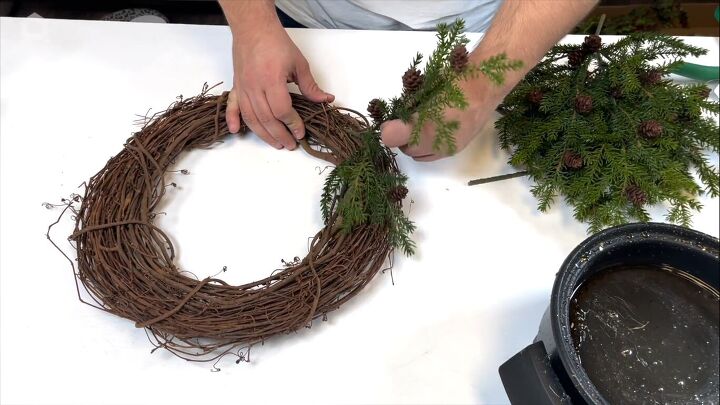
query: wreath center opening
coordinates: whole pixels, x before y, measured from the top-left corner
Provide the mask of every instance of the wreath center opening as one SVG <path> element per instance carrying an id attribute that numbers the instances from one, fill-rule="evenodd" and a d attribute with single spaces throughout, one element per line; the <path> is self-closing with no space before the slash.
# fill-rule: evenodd
<path id="1" fill-rule="evenodd" d="M 166 177 L 167 190 L 159 209 L 157 223 L 172 239 L 178 253 L 176 264 L 183 274 L 201 280 L 209 276 L 215 276 L 232 285 L 239 285 L 266 277 L 274 270 L 283 268 L 297 257 L 302 258 L 307 254 L 309 239 L 324 225 L 316 203 L 320 198 L 323 182 L 329 170 L 327 163 L 308 155 L 300 150 L 279 153 L 267 147 L 255 136 L 226 136 L 222 143 L 208 150 L 198 149 L 183 153 Z"/>

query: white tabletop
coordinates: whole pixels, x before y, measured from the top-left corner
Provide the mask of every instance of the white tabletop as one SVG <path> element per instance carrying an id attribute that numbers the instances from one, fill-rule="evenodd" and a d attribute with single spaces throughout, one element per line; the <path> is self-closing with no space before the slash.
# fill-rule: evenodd
<path id="1" fill-rule="evenodd" d="M 496 367 L 533 340 L 556 273 L 565 256 L 586 237 L 585 226 L 573 220 L 571 210 L 561 204 L 548 214 L 538 214 L 528 179 L 520 178 L 485 186 L 465 187 L 469 179 L 511 172 L 506 153 L 499 150 L 492 125 L 458 157 L 423 165 L 399 156 L 399 165 L 410 177 L 411 218 L 416 222 L 419 253 L 412 258 L 396 257 L 392 285 L 390 273 L 379 274 L 362 293 L 310 329 L 271 340 L 251 351 L 251 363 L 219 362 L 220 372 L 211 372 L 211 364 L 186 362 L 160 350 L 152 354 L 144 332 L 127 321 L 91 308 L 78 302 L 70 266 L 45 238 L 46 227 L 60 212 L 41 207 L 78 191 L 78 185 L 98 171 L 136 129 L 131 122 L 150 107 L 160 111 L 179 95 L 195 95 L 204 83 L 226 82 L 218 90 L 228 89 L 231 80 L 230 35 L 227 27 L 24 19 L 0 19 L 0 167 L 1 403 L 6 404 L 45 403 L 81 404 L 370 403 L 507 403 Z M 324 174 L 318 172 L 323 163 L 301 152 L 274 151 L 253 136 L 234 137 L 211 151 L 193 151 L 177 165 L 192 174 L 173 178 L 181 187 L 170 191 L 161 224 L 180 250 L 179 266 L 204 278 L 227 266 L 223 279 L 234 284 L 258 279 L 281 265 L 280 260 L 305 255 L 307 238 L 320 228 L 319 200 Z M 369 99 L 399 94 L 402 74 L 417 50 L 427 53 L 435 46 L 433 33 L 288 30 L 309 61 L 320 85 L 337 96 L 337 104 L 363 111 Z M 718 236 L 718 199 L 703 198 L 704 212 L 695 215 L 694 228 Z M 688 42 L 711 49 L 700 61 L 710 65 L 718 60 L 718 38 L 688 38 Z M 73 225 L 68 217 L 55 229 L 54 236 L 69 253 L 66 238 Z"/>

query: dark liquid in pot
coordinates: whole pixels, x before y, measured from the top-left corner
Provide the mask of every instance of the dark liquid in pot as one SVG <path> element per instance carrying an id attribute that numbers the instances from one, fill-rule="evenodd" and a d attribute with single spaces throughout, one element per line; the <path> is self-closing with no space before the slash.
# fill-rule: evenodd
<path id="1" fill-rule="evenodd" d="M 720 303 L 717 290 L 683 272 L 668 267 L 621 267 L 599 272 L 582 284 L 573 297 L 570 316 L 573 344 L 581 362 L 591 381 L 606 400 L 612 404 L 718 404 Z"/>

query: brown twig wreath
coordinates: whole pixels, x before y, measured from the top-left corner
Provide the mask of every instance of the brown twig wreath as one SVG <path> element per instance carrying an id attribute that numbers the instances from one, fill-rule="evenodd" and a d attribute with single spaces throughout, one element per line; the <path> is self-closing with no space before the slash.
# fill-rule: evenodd
<path id="1" fill-rule="evenodd" d="M 431 122 L 436 126 L 435 150 L 455 151 L 454 134 L 460 123 L 444 120 L 444 107 L 464 109 L 468 105 L 458 81 L 483 74 L 495 83 L 502 83 L 505 71 L 517 69 L 522 65 L 501 54 L 475 64 L 469 63 L 462 19 L 450 24 L 438 24 L 438 44 L 421 73 L 422 55 L 418 54 L 403 76 L 403 94 L 388 101 L 373 99 L 368 108 L 373 124 L 355 110 L 310 102 L 293 94 L 293 106 L 305 122 L 306 136 L 300 143 L 305 151 L 336 166 L 325 180 L 321 206 L 325 227 L 313 237 L 306 258 L 297 259 L 263 279 L 236 287 L 212 276 L 199 281 L 182 274 L 174 264 L 174 248 L 168 236 L 153 223 L 157 208 L 166 190 L 164 177 L 180 153 L 190 149 L 210 147 L 229 133 L 224 118 L 227 95 L 209 96 L 207 85 L 199 96 L 175 102 L 165 111 L 146 119 L 141 130 L 128 140 L 123 150 L 86 184 L 84 197 L 76 196 L 63 202 L 65 209 L 75 213 L 75 229 L 70 238 L 77 253 L 77 267 L 67 255 L 75 273 L 78 296 L 82 302 L 81 283 L 98 308 L 136 322 L 136 327 L 144 327 L 152 344 L 191 361 L 210 361 L 231 353 L 247 360 L 245 349 L 278 334 L 291 333 L 334 310 L 357 294 L 377 273 L 396 247 L 410 256 L 416 247 L 410 237 L 416 226 L 402 212 L 402 201 L 407 194 L 406 178 L 399 170 L 393 153 L 380 142 L 379 124 L 392 118 L 415 122 L 410 144 L 418 143 L 422 124 Z M 47 238 L 60 250 L 50 237 L 50 230 L 60 219 L 48 228 Z"/>
<path id="2" fill-rule="evenodd" d="M 84 196 L 73 199 L 80 205 L 78 210 L 67 204 L 75 213 L 75 231 L 70 237 L 77 252 L 76 283 L 81 301 L 134 322 L 136 327 L 145 328 L 153 344 L 187 360 L 210 361 L 232 353 L 246 360 L 244 349 L 279 334 L 286 334 L 310 325 L 313 320 L 335 310 L 358 293 L 381 268 L 393 249 L 388 223 L 367 221 L 348 230 L 343 227 L 342 213 L 334 209 L 348 188 L 323 196 L 330 201 L 325 226 L 312 239 L 307 256 L 289 263 L 266 278 L 234 287 L 213 276 L 198 281 L 177 270 L 173 244 L 164 231 L 154 224 L 155 210 L 166 191 L 165 175 L 181 152 L 193 149 L 210 147 L 229 134 L 224 118 L 227 93 L 217 96 L 209 95 L 207 85 L 199 96 L 175 102 L 167 110 L 148 119 L 144 126 L 128 140 L 121 152 L 109 160 L 103 169 L 87 182 Z M 361 114 L 349 109 L 311 102 L 293 94 L 293 105 L 305 122 L 306 136 L 300 144 L 307 153 L 336 165 L 355 159 L 364 147 L 363 132 L 372 126 Z M 384 152 L 373 157 L 376 168 L 391 178 L 402 178 L 392 153 L 382 145 Z M 79 283 L 89 294 L 96 304 L 82 300 Z M 401 198 L 384 198 L 396 209 L 401 209 Z M 398 192 L 397 187 L 388 191 Z"/>

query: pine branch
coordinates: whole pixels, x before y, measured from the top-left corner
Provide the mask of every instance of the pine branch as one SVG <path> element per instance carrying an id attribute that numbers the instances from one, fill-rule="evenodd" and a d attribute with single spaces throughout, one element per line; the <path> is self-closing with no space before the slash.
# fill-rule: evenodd
<path id="1" fill-rule="evenodd" d="M 417 145 L 420 139 L 420 133 L 425 123 L 432 122 L 436 128 L 436 136 L 432 145 L 435 150 L 444 150 L 451 154 L 456 152 L 455 133 L 459 127 L 459 123 L 445 120 L 444 111 L 449 108 L 464 109 L 468 106 L 467 99 L 458 85 L 460 81 L 483 75 L 496 84 L 503 83 L 506 72 L 521 68 L 523 62 L 509 59 L 505 54 L 496 55 L 476 64 L 469 64 L 466 57 L 462 57 L 463 51 L 466 55 L 465 45 L 470 41 L 463 35 L 464 21 L 459 19 L 452 24 L 439 24 L 437 28 L 437 46 L 428 59 L 423 71 L 419 70 L 423 57 L 419 52 L 412 62 L 406 74 L 420 79 L 405 84 L 402 96 L 387 101 L 383 101 L 387 114 L 382 117 L 383 121 L 397 119 L 413 123 L 410 144 Z"/>
<path id="2" fill-rule="evenodd" d="M 381 169 L 387 166 L 392 159 L 392 152 L 381 144 L 378 131 L 371 129 L 361 135 L 363 140 L 362 148 L 335 168 L 327 177 L 321 200 L 321 210 L 326 223 L 337 213 L 342 232 L 350 232 L 360 226 L 368 224 L 387 226 L 390 243 L 393 247 L 401 249 L 407 255 L 413 255 L 415 246 L 410 237 L 415 228 L 411 221 L 401 211 L 399 202 L 391 201 L 389 196 L 397 187 L 404 187 L 407 177 L 398 172 L 388 172 Z"/>
<path id="3" fill-rule="evenodd" d="M 684 57 L 705 54 L 704 49 L 685 44 L 681 39 L 656 34 L 643 33 L 629 36 L 595 51 L 589 50 L 588 38 L 583 46 L 564 45 L 554 47 L 546 56 L 506 98 L 499 108 L 503 115 L 496 123 L 502 147 L 511 153 L 510 164 L 526 169 L 535 183 L 532 189 L 540 211 L 548 210 L 557 197 L 562 197 L 573 209 L 576 220 L 588 223 L 591 232 L 630 221 L 649 221 L 646 207 L 663 202 L 669 204 L 667 220 L 689 226 L 692 213 L 702 207 L 696 198 L 703 192 L 716 197 L 720 191 L 720 174 L 705 156 L 708 151 L 717 153 L 720 146 L 716 117 L 720 112 L 718 103 L 707 100 L 705 85 L 681 86 L 665 78 Z M 573 61 L 564 58 L 574 52 Z M 696 182 L 693 171 L 697 173 L 700 183 Z M 598 62 L 591 67 L 591 60 Z"/>
<path id="4" fill-rule="evenodd" d="M 495 83 L 502 83 L 506 72 L 520 68 L 521 62 L 510 60 L 503 54 L 492 57 L 478 64 L 468 64 L 466 46 L 468 39 L 463 35 L 464 23 L 461 19 L 452 24 L 439 24 L 437 28 L 438 45 L 428 59 L 423 71 L 419 71 L 424 57 L 419 52 L 412 61 L 408 70 L 403 77 L 403 91 L 401 96 L 386 100 L 375 99 L 369 103 L 368 110 L 376 124 L 363 134 L 363 146 L 355 155 L 338 165 L 330 174 L 326 180 L 321 202 L 322 215 L 326 222 L 337 216 L 342 230 L 348 232 L 359 226 L 373 224 L 387 227 L 390 244 L 408 255 L 414 254 L 415 245 L 410 236 L 415 229 L 414 225 L 402 212 L 400 203 L 389 198 L 404 190 L 403 196 L 407 191 L 404 187 L 406 179 L 402 174 L 386 175 L 385 169 L 391 160 L 391 151 L 380 143 L 379 124 L 387 120 L 398 119 L 414 123 L 410 144 L 417 144 L 424 124 L 429 122 L 435 125 L 436 133 L 432 148 L 454 153 L 456 149 L 455 135 L 460 125 L 457 121 L 445 120 L 444 113 L 447 108 L 465 109 L 469 104 L 459 85 L 459 81 L 482 75 Z"/>

